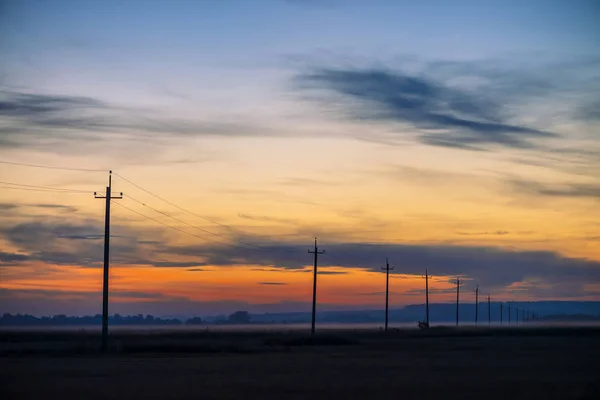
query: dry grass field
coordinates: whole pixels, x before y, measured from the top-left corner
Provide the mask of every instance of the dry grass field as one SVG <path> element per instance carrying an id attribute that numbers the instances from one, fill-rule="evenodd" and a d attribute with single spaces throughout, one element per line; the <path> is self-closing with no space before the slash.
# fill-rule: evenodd
<path id="1" fill-rule="evenodd" d="M 111 335 L 111 352 L 104 355 L 98 353 L 98 336 L 84 333 L 10 332 L 0 333 L 0 398 L 5 399 L 259 399 L 532 399 L 600 399 L 600 328 L 523 329 L 432 329 L 428 332 L 396 331 L 388 333 L 360 331 L 331 332 L 311 338 L 300 332 L 202 332 L 122 333 Z"/>

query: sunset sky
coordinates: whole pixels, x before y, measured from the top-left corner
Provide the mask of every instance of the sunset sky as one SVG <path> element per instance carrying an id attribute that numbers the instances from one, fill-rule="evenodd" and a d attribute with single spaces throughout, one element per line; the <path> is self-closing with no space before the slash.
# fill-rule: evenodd
<path id="1" fill-rule="evenodd" d="M 431 302 L 453 301 L 451 278 L 464 277 L 465 301 L 473 301 L 475 285 L 496 300 L 600 300 L 600 7 L 598 1 L 408 1 L 316 0 L 128 1 L 10 0 L 0 2 L 0 312 L 94 314 L 101 312 L 104 203 L 92 194 L 106 190 L 109 169 L 113 171 L 113 191 L 124 195 L 112 205 L 111 314 L 202 315 L 247 310 L 252 312 L 311 311 L 312 255 L 307 253 L 316 236 L 326 253 L 320 257 L 319 310 L 383 308 L 386 256 L 395 268 L 390 283 L 391 307 L 422 303 L 425 268 L 433 275 Z"/>

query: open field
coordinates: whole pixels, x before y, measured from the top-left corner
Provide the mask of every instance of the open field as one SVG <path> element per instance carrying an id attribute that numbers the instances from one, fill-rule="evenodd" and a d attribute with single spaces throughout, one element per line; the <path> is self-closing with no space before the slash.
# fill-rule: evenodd
<path id="1" fill-rule="evenodd" d="M 305 332 L 162 332 L 152 333 L 118 332 L 111 336 L 111 354 L 98 355 L 98 334 L 71 332 L 0 332 L 0 397 L 7 399 L 64 398 L 98 399 L 119 398 L 161 399 L 210 398 L 363 399 L 367 398 L 412 399 L 442 398 L 449 399 L 590 399 L 600 395 L 600 328 L 454 329 L 440 328 L 422 332 L 415 330 L 398 330 L 386 334 L 370 331 L 332 331 L 309 338 Z"/>

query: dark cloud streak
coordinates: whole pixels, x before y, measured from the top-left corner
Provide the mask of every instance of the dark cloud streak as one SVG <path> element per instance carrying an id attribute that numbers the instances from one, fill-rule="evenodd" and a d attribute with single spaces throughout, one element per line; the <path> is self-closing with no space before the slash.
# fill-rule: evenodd
<path id="1" fill-rule="evenodd" d="M 539 130 L 509 122 L 505 110 L 492 101 L 468 91 L 445 85 L 422 76 L 412 76 L 405 73 L 388 71 L 380 69 L 329 69 L 325 68 L 302 74 L 297 78 L 299 87 L 306 89 L 320 89 L 341 96 L 343 103 L 351 117 L 358 120 L 369 120 L 384 121 L 408 124 L 423 132 L 418 139 L 423 143 L 438 146 L 474 149 L 484 149 L 488 146 L 495 145 L 517 148 L 529 148 L 533 146 L 529 139 L 554 137 L 553 133 Z"/>

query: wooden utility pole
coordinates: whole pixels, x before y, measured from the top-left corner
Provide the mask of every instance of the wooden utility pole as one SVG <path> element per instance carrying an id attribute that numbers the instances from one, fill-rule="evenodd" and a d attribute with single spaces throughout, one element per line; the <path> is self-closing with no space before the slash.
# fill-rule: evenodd
<path id="1" fill-rule="evenodd" d="M 314 247 L 314 251 L 308 250 L 308 253 L 314 254 L 314 265 L 313 284 L 313 288 L 312 311 L 311 335 L 314 335 L 315 331 L 316 311 L 316 290 L 317 292 L 318 257 L 319 254 L 324 254 L 326 250 L 320 251 L 318 249 L 317 242 L 317 238 L 315 237 Z"/>
<path id="2" fill-rule="evenodd" d="M 463 283 L 458 276 L 455 281 L 451 282 L 456 284 L 456 324 L 457 328 L 459 324 L 459 299 L 460 287 Z"/>
<path id="3" fill-rule="evenodd" d="M 104 247 L 103 285 L 102 321 L 102 351 L 105 352 L 108 350 L 108 312 L 109 290 L 109 275 L 110 225 L 110 208 L 111 200 L 116 199 L 122 199 L 122 193 L 118 196 L 112 196 L 111 192 L 112 186 L 112 171 L 109 171 L 109 182 L 107 187 L 105 196 L 98 196 L 96 191 L 94 194 L 95 198 L 100 199 L 105 199 L 105 224 Z"/>
<path id="4" fill-rule="evenodd" d="M 388 259 L 386 257 L 386 267 L 381 269 L 386 270 L 386 285 L 385 306 L 385 332 L 389 331 L 388 330 L 388 316 L 389 294 L 389 271 L 394 269 L 394 267 L 390 267 Z"/>
<path id="5" fill-rule="evenodd" d="M 475 314 L 475 323 L 477 326 L 478 322 L 478 301 L 479 291 L 479 287 L 477 284 L 475 291 L 476 296 L 475 309 L 476 307 Z"/>
<path id="6" fill-rule="evenodd" d="M 422 277 L 425 279 L 426 287 L 426 319 L 426 325 L 428 329 L 429 327 L 430 322 L 429 313 L 429 295 L 428 282 L 431 277 L 428 275 L 428 271 L 426 268 L 426 271 L 425 276 Z"/>
<path id="7" fill-rule="evenodd" d="M 490 299 L 491 301 L 491 297 L 488 293 L 487 299 L 488 305 L 488 325 L 491 326 L 491 306 Z"/>

